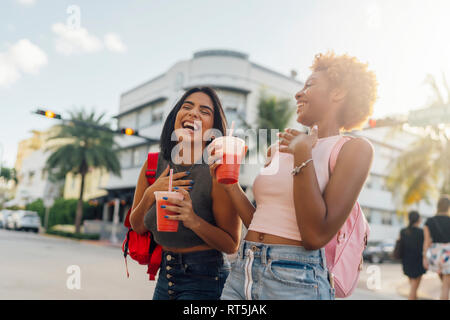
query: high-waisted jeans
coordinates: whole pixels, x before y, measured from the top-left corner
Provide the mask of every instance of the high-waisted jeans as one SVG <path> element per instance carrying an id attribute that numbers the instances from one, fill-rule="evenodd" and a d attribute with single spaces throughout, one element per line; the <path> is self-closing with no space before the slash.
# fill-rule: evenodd
<path id="1" fill-rule="evenodd" d="M 206 250 L 197 252 L 183 253 L 163 252 L 161 266 L 153 298 L 153 300 L 218 300 L 221 295 L 223 287 L 230 270 L 230 264 L 225 255 L 217 250 Z"/>
<path id="2" fill-rule="evenodd" d="M 225 284 L 221 298 L 223 300 L 333 300 L 335 296 L 335 290 L 330 285 L 324 249 L 310 251 L 298 246 L 264 244 L 244 240 L 240 246 L 237 259 L 233 264 L 230 274 Z"/>

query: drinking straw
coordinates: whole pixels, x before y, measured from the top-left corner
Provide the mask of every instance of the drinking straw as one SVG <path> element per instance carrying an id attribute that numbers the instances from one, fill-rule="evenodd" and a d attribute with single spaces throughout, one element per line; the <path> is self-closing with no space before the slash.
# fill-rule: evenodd
<path id="1" fill-rule="evenodd" d="M 169 190 L 167 191 L 171 192 L 172 190 L 173 173 L 173 169 L 170 169 L 169 180 Z"/>
<path id="2" fill-rule="evenodd" d="M 235 122 L 233 119 L 231 126 L 231 128 L 229 130 L 228 136 L 232 136 L 233 131 L 234 131 Z"/>

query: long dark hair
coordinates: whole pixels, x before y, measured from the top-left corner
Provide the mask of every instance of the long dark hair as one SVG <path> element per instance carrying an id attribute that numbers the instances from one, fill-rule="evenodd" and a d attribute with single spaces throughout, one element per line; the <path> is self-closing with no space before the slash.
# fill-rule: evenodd
<path id="1" fill-rule="evenodd" d="M 227 123 L 225 115 L 220 101 L 216 93 L 213 88 L 207 87 L 194 87 L 185 92 L 175 105 L 167 117 L 163 127 L 160 139 L 160 149 L 163 156 L 165 160 L 169 161 L 171 158 L 171 153 L 173 148 L 177 145 L 178 141 L 172 141 L 171 137 L 174 130 L 175 122 L 177 114 L 181 108 L 186 98 L 190 95 L 197 92 L 202 92 L 209 96 L 213 103 L 214 107 L 214 119 L 213 128 L 218 130 L 224 135 L 227 127 Z M 211 142 L 207 142 L 207 146 L 208 144 Z"/>
<path id="2" fill-rule="evenodd" d="M 418 222 L 420 218 L 420 214 L 416 211 L 410 211 L 408 216 L 409 220 L 408 228 L 410 229 L 412 228 L 414 224 Z"/>

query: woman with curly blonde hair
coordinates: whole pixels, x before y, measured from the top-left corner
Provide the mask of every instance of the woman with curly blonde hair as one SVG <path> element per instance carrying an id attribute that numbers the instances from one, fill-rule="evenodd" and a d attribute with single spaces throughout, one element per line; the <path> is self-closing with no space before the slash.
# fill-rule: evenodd
<path id="1" fill-rule="evenodd" d="M 254 181 L 253 190 L 257 208 L 252 205 L 238 184 L 224 186 L 245 225 L 249 230 L 239 249 L 237 258 L 225 285 L 221 299 L 334 299 L 334 292 L 326 265 L 324 247 L 336 234 L 345 222 L 355 203 L 369 173 L 373 157 L 373 147 L 367 139 L 343 136 L 341 132 L 361 127 L 372 113 L 376 97 L 377 83 L 375 74 L 367 69 L 367 65 L 348 55 L 337 56 L 332 52 L 316 55 L 310 75 L 302 89 L 294 95 L 297 102 L 297 122 L 311 128 L 309 135 L 293 129 L 288 129 L 279 135 L 281 141 L 269 148 L 266 164 Z M 343 143 L 333 172 L 330 176 L 329 160 L 331 152 L 336 144 Z M 212 173 L 218 167 L 216 163 L 210 166 Z"/>

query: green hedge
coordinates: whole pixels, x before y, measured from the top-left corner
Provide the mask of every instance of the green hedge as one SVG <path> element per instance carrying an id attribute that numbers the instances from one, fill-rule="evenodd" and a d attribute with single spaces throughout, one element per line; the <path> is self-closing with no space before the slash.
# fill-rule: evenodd
<path id="1" fill-rule="evenodd" d="M 61 198 L 55 200 L 54 205 L 50 208 L 48 222 L 48 228 L 50 229 L 52 226 L 60 224 L 68 224 L 75 225 L 75 218 L 78 201 L 77 199 L 65 199 Z M 45 224 L 45 208 L 42 199 L 38 199 L 31 203 L 26 206 L 26 210 L 34 211 L 38 213 L 39 217 L 40 217 L 42 226 L 46 225 Z M 83 216 L 82 221 L 95 219 L 97 217 L 99 208 L 89 205 L 88 202 L 83 202 Z"/>
<path id="2" fill-rule="evenodd" d="M 51 229 L 50 229 L 45 233 L 52 235 L 62 236 L 65 237 L 82 240 L 98 240 L 100 239 L 100 235 L 98 234 L 88 234 L 74 233 L 57 230 Z"/>

